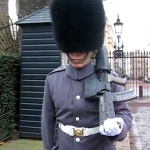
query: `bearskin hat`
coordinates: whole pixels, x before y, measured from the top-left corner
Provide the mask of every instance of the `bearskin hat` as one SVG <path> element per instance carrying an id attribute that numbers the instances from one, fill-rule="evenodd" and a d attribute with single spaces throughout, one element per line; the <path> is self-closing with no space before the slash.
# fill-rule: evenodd
<path id="1" fill-rule="evenodd" d="M 55 40 L 60 50 L 65 53 L 80 52 L 86 52 L 99 49 L 103 45 L 105 33 L 105 23 L 106 25 L 105 13 L 102 0 L 53 0 L 51 3 L 50 8 L 50 12 L 52 19 L 52 26 Z"/>

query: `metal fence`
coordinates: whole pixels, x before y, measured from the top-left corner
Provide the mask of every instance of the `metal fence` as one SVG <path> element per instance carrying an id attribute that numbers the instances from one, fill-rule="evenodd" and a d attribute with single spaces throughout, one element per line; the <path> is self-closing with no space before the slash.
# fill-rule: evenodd
<path id="1" fill-rule="evenodd" d="M 113 53 L 109 53 L 108 55 L 110 64 L 112 69 L 113 69 L 117 72 L 120 77 L 126 77 L 127 79 L 127 83 L 125 87 L 126 91 L 128 89 L 134 89 L 137 94 L 141 100 L 143 99 L 147 100 L 150 99 L 150 52 L 146 51 L 140 52 L 142 51 L 136 51 L 134 52 L 124 52 L 123 55 L 119 54 L 119 52 Z"/>
<path id="2" fill-rule="evenodd" d="M 0 22 L 0 52 L 11 53 L 19 53 L 19 41 L 18 43 L 19 39 L 18 36 L 19 34 L 18 29 L 19 31 L 19 27 L 11 21 L 11 19 L 8 21 L 11 23 L 7 24 L 2 22 Z"/>

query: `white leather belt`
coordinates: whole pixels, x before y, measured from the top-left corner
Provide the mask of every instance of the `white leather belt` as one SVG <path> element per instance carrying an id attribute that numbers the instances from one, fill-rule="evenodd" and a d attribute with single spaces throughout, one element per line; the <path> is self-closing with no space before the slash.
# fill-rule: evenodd
<path id="1" fill-rule="evenodd" d="M 67 134 L 69 134 L 71 136 L 81 136 L 79 137 L 83 136 L 87 136 L 99 133 L 99 126 L 91 128 L 86 128 L 82 127 L 78 128 L 70 125 L 64 125 L 61 123 L 59 123 L 59 128 L 64 132 Z"/>

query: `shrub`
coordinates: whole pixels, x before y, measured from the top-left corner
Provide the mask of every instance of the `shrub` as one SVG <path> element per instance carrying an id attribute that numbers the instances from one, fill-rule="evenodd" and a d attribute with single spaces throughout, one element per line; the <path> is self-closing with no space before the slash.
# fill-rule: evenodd
<path id="1" fill-rule="evenodd" d="M 20 56 L 15 55 L 11 54 L 0 54 L 0 141 L 5 139 L 13 137 L 16 134 L 18 134 L 17 130 L 18 126 L 18 122 L 19 102 L 19 90 L 20 84 L 19 86 L 20 78 Z"/>

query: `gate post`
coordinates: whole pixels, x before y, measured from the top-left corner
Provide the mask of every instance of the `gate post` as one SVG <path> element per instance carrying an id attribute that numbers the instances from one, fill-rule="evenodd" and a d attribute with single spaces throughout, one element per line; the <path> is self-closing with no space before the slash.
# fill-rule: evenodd
<path id="1" fill-rule="evenodd" d="M 139 98 L 143 98 L 143 86 L 139 86 Z"/>

